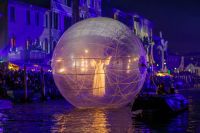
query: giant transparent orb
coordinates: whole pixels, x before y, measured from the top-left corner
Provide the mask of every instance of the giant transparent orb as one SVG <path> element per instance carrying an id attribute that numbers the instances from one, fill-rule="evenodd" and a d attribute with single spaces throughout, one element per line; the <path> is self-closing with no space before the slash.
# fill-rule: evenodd
<path id="1" fill-rule="evenodd" d="M 145 79 L 146 72 L 145 63 L 146 65 L 145 53 L 140 41 L 127 26 L 118 21 L 108 18 L 98 17 L 100 18 L 93 18 L 81 21 L 75 24 L 66 31 L 60 39 L 53 53 L 52 66 L 54 79 L 57 86 L 61 93 L 70 103 L 79 108 L 101 107 L 104 108 L 115 108 L 123 106 L 133 101 L 141 89 L 142 86 Z"/>

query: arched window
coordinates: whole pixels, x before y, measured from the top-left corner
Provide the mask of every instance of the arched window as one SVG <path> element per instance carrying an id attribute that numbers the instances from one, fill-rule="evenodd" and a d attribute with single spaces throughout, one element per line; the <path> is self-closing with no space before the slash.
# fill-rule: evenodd
<path id="1" fill-rule="evenodd" d="M 55 49 L 57 42 L 55 41 L 53 41 L 53 51 Z"/>
<path id="2" fill-rule="evenodd" d="M 93 9 L 95 4 L 94 2 L 96 2 L 94 0 L 90 0 L 90 5 Z"/>
<path id="3" fill-rule="evenodd" d="M 72 2 L 71 0 L 64 0 L 64 4 L 68 6 L 69 8 L 70 6 L 71 8 Z"/>
<path id="4" fill-rule="evenodd" d="M 12 48 L 16 46 L 16 42 L 15 37 L 12 37 L 11 40 L 11 46 Z"/>
<path id="5" fill-rule="evenodd" d="M 11 51 L 16 51 L 16 41 L 15 37 L 12 37 L 10 40 L 11 47 Z"/>
<path id="6" fill-rule="evenodd" d="M 59 23 L 59 14 L 57 12 L 53 12 L 53 19 L 54 23 L 53 21 L 54 27 L 56 29 L 58 29 L 59 25 L 58 27 Z"/>
<path id="7" fill-rule="evenodd" d="M 39 38 L 36 38 L 34 41 L 34 45 L 37 46 L 39 45 Z"/>
<path id="8" fill-rule="evenodd" d="M 49 39 L 45 38 L 44 43 L 44 49 L 47 54 L 48 52 L 48 40 Z"/>
<path id="9" fill-rule="evenodd" d="M 26 50 L 29 50 L 31 47 L 31 41 L 32 40 L 28 39 L 26 41 Z"/>
<path id="10" fill-rule="evenodd" d="M 68 16 L 64 16 L 64 30 L 68 29 L 71 25 L 71 20 L 72 22 L 71 17 Z"/>

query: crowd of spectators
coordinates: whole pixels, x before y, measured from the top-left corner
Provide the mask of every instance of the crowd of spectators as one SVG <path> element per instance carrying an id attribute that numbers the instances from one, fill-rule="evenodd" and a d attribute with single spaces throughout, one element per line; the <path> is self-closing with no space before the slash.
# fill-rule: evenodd
<path id="1" fill-rule="evenodd" d="M 0 63 L 0 98 L 4 97 L 8 97 L 7 91 L 19 91 L 24 92 L 26 87 L 29 94 L 29 96 L 34 96 L 34 94 L 40 94 L 38 95 L 42 97 L 45 89 L 45 97 L 55 98 L 57 97 L 61 97 L 61 96 L 54 82 L 53 77 L 51 71 L 44 71 L 43 68 L 39 67 L 41 69 L 31 69 L 27 67 L 23 67 L 20 69 L 15 71 L 13 70 L 8 69 L 8 63 Z M 166 84 L 164 85 L 168 87 L 168 88 L 172 85 L 171 80 L 173 81 L 174 87 L 178 89 L 185 88 L 200 88 L 200 76 L 197 75 L 193 73 L 187 72 L 182 72 L 178 73 L 174 73 L 172 79 L 168 80 L 166 77 L 162 79 L 155 76 L 146 76 L 148 77 L 144 85 L 145 88 L 148 88 L 148 90 L 155 91 L 155 89 L 159 83 L 163 82 Z M 165 78 L 166 81 L 170 81 L 170 82 L 164 82 Z"/>
<path id="2" fill-rule="evenodd" d="M 197 74 L 185 71 L 186 72 L 174 73 L 170 76 L 157 76 L 154 74 L 147 74 L 145 82 L 143 86 L 143 88 L 142 93 L 147 92 L 145 93 L 155 92 L 160 86 L 164 86 L 166 91 L 170 92 L 172 90 L 170 90 L 171 88 L 178 89 L 182 89 L 199 88 L 200 90 L 200 76 L 197 75 Z"/>
<path id="3" fill-rule="evenodd" d="M 28 95 L 33 96 L 35 95 L 33 94 L 39 94 L 39 96 L 42 96 L 43 90 L 45 86 L 45 96 L 53 98 L 60 96 L 60 95 L 56 86 L 53 79 L 52 73 L 47 71 L 43 71 L 42 67 L 40 70 L 28 69 L 28 67 L 24 67 L 16 71 L 8 69 L 8 63 L 0 63 L 0 97 L 8 97 L 7 92 L 10 91 L 19 91 L 24 92 L 26 87 L 27 89 L 27 90 L 30 94 Z"/>
<path id="4" fill-rule="evenodd" d="M 175 73 L 174 76 L 174 81 L 176 84 L 176 86 L 184 88 L 200 88 L 200 76 L 194 73 L 189 72 L 185 71 L 186 72 Z"/>

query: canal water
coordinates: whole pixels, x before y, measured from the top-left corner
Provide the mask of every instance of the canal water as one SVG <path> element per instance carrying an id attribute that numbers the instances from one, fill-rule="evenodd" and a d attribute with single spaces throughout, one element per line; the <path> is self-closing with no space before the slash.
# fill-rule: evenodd
<path id="1" fill-rule="evenodd" d="M 1 110 L 0 113 L 0 132 L 11 133 L 50 133 L 48 132 L 55 133 L 69 133 L 110 133 L 134 133 L 132 132 L 146 133 L 150 132 L 163 133 L 167 132 L 174 133 L 179 133 L 189 132 L 193 133 L 196 132 L 200 132 L 200 89 L 190 89 L 188 90 L 184 90 L 178 91 L 189 99 L 189 110 L 182 113 L 176 116 L 169 118 L 164 117 L 157 120 L 148 121 L 142 120 L 137 119 L 133 117 L 129 107 L 118 109 L 103 110 L 97 109 L 88 109 L 82 110 L 76 109 L 64 100 L 50 101 L 45 102 L 41 103 L 37 103 L 18 105 L 14 105 L 13 109 Z"/>

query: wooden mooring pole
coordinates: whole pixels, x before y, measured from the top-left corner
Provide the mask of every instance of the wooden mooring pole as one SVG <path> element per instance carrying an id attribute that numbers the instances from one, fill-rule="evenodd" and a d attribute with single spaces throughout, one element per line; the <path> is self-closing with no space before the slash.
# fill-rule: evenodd
<path id="1" fill-rule="evenodd" d="M 25 103 L 27 101 L 28 97 L 27 84 L 27 77 L 26 66 L 24 66 L 24 97 Z"/>
<path id="2" fill-rule="evenodd" d="M 46 98 L 46 92 L 45 87 L 44 74 L 43 68 L 41 66 L 41 83 L 42 95 L 42 99 L 45 100 Z"/>

